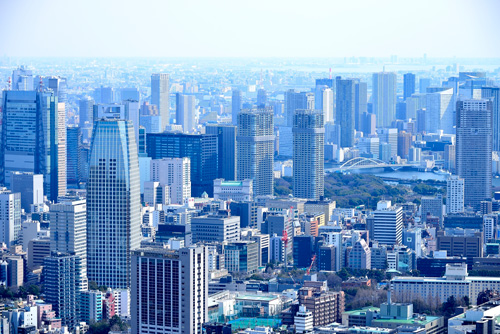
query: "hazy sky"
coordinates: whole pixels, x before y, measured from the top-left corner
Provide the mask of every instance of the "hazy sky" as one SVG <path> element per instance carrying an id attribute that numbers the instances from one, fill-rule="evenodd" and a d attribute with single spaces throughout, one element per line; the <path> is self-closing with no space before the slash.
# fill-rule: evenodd
<path id="1" fill-rule="evenodd" d="M 365 0 L 303 0 L 84 0 L 0 0 L 0 55 L 19 56 L 155 56 L 172 57 L 176 56 L 255 57 L 333 57 L 356 56 L 420 56 L 427 52 L 428 57 L 500 57 L 500 0 Z"/>

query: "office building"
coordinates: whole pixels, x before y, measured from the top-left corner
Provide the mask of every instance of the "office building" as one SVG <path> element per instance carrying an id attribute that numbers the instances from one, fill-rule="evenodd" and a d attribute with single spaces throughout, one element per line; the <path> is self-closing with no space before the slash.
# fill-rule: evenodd
<path id="1" fill-rule="evenodd" d="M 483 99 L 487 99 L 492 101 L 492 132 L 493 136 L 492 141 L 492 151 L 500 151 L 500 87 L 481 87 L 481 96 Z"/>
<path id="2" fill-rule="evenodd" d="M 266 106 L 267 102 L 267 93 L 265 89 L 259 89 L 257 92 L 257 105 L 259 108 L 263 108 Z"/>
<path id="3" fill-rule="evenodd" d="M 447 191 L 446 206 L 446 210 L 447 214 L 454 213 L 459 213 L 464 212 L 464 199 L 465 193 L 464 184 L 464 180 L 456 175 L 451 175 L 447 180 Z"/>
<path id="4" fill-rule="evenodd" d="M 427 95 L 425 123 L 425 130 L 429 133 L 437 133 L 440 129 L 446 134 L 454 134 L 455 116 L 455 106 L 456 108 L 454 91 L 451 87 L 450 89 L 440 89 L 428 94 Z"/>
<path id="5" fill-rule="evenodd" d="M 170 187 L 168 196 L 171 204 L 184 204 L 191 196 L 191 162 L 189 158 L 165 158 L 159 159 L 151 160 L 150 167 L 150 173 L 151 181 L 157 182 L 161 185 Z"/>
<path id="6" fill-rule="evenodd" d="M 323 112 L 315 110 L 296 110 L 294 117 L 293 140 L 294 147 L 293 154 L 293 191 L 294 197 L 318 200 L 324 196 L 324 131 Z"/>
<path id="7" fill-rule="evenodd" d="M 258 260 L 259 256 L 259 244 L 255 241 L 250 241 L 246 240 L 244 241 L 231 242 L 224 246 L 224 250 L 225 268 L 231 273 L 243 273 L 247 275 L 257 272 L 259 264 Z"/>
<path id="8" fill-rule="evenodd" d="M 299 294 L 298 298 L 300 306 L 305 306 L 307 310 L 313 314 L 313 326 L 321 326 L 330 324 L 335 322 L 339 323 L 342 322 L 342 315 L 345 309 L 345 295 L 343 291 L 337 292 L 328 292 L 316 287 L 306 286 L 299 289 Z"/>
<path id="9" fill-rule="evenodd" d="M 132 250 L 139 247 L 141 236 L 141 213 L 139 169 L 137 147 L 132 122 L 123 120 L 100 120 L 95 123 L 89 165 L 89 175 L 87 186 L 87 269 L 89 281 L 94 281 L 99 285 L 104 285 L 114 288 L 130 288 L 130 255 Z"/>
<path id="10" fill-rule="evenodd" d="M 80 295 L 81 287 L 80 258 L 73 254 L 65 254 L 56 252 L 52 252 L 51 256 L 45 258 L 43 271 L 44 281 L 44 286 L 45 302 L 52 304 L 52 309 L 56 312 L 56 316 L 60 318 L 63 326 L 68 326 L 69 331 L 74 331 L 78 325 L 80 320 Z"/>
<path id="11" fill-rule="evenodd" d="M 91 321 L 100 322 L 103 318 L 103 307 L 104 293 L 100 291 L 87 290 L 80 292 L 80 320 L 90 323 Z"/>
<path id="12" fill-rule="evenodd" d="M 138 88 L 132 87 L 130 88 L 121 88 L 119 92 L 120 92 L 120 100 L 122 101 L 126 101 L 128 100 L 140 102 L 140 93 Z"/>
<path id="13" fill-rule="evenodd" d="M 155 134 L 147 134 L 146 141 L 146 148 L 148 156 L 153 159 L 174 158 L 189 158 L 191 162 L 191 196 L 196 197 L 200 197 L 205 191 L 209 196 L 213 196 L 213 180 L 217 179 L 218 167 L 218 153 L 217 136 L 205 134 L 203 135 L 191 135 L 179 133 L 159 133 Z"/>
<path id="14" fill-rule="evenodd" d="M 183 131 L 187 133 L 191 133 L 195 130 L 197 125 L 196 104 L 195 95 L 188 95 L 177 93 L 176 96 L 176 124 L 182 126 Z"/>
<path id="15" fill-rule="evenodd" d="M 82 164 L 80 161 L 81 159 L 81 154 L 79 154 L 82 144 L 82 133 L 80 127 L 67 127 L 66 133 L 67 137 L 67 148 L 66 152 L 67 162 L 66 160 L 67 168 L 66 175 L 68 184 L 76 184 L 80 182 L 81 178 L 80 174 L 81 174 L 80 168 Z"/>
<path id="16" fill-rule="evenodd" d="M 397 78 L 395 73 L 379 72 L 381 73 L 374 73 L 373 75 L 372 96 L 373 112 L 376 116 L 378 127 L 389 127 L 395 118 L 396 106 L 396 90 Z"/>
<path id="17" fill-rule="evenodd" d="M 4 188 L 0 188 L 0 243 L 4 243 L 9 247 L 17 243 L 20 236 L 21 228 L 21 193 L 17 192 L 12 192 Z"/>
<path id="18" fill-rule="evenodd" d="M 485 100 L 466 100 L 457 102 L 456 153 L 457 175 L 464 180 L 465 193 L 464 194 L 464 205 L 478 209 L 480 201 L 491 198 L 492 176 L 492 102 Z"/>
<path id="19" fill-rule="evenodd" d="M 285 92 L 285 103 L 286 125 L 288 127 L 293 127 L 294 117 L 295 111 L 298 109 L 314 109 L 315 105 L 314 94 L 305 92 L 299 92 L 295 90 L 289 90 Z"/>
<path id="20" fill-rule="evenodd" d="M 274 143 L 274 136 L 273 113 L 270 109 L 255 109 L 253 110 L 243 110 L 238 114 L 237 155 L 237 176 L 238 180 L 242 180 L 249 179 L 253 180 L 253 190 L 255 196 L 264 195 L 273 195 Z"/>
<path id="21" fill-rule="evenodd" d="M 431 79 L 429 78 L 420 78 L 419 81 L 419 92 L 420 94 L 424 94 L 427 93 L 427 88 L 430 87 L 431 83 Z"/>
<path id="22" fill-rule="evenodd" d="M 139 103 L 136 101 L 132 101 L 128 100 L 130 101 L 125 101 L 121 104 L 114 103 L 110 104 L 98 104 L 94 105 L 93 115 L 94 121 L 101 119 L 117 119 L 128 120 L 132 122 L 135 138 L 135 142 L 138 143 L 139 141 L 139 130 L 140 126 L 139 117 Z"/>
<path id="23" fill-rule="evenodd" d="M 295 332 L 300 334 L 305 333 L 312 333 L 313 331 L 313 316 L 312 312 L 308 311 L 306 307 L 304 306 L 299 306 L 299 311 L 295 314 L 294 318 Z"/>
<path id="24" fill-rule="evenodd" d="M 100 88 L 96 88 L 94 91 L 94 97 L 95 103 L 104 104 L 108 104 L 115 103 L 116 101 L 116 92 L 114 88 L 110 87 L 105 87 L 101 86 Z"/>
<path id="25" fill-rule="evenodd" d="M 52 252 L 64 253 L 69 254 L 74 254 L 80 258 L 80 270 L 82 290 L 86 289 L 87 285 L 87 209 L 86 200 L 76 197 L 61 197 L 59 203 L 51 205 L 49 214 L 50 224 L 50 248 Z"/>
<path id="26" fill-rule="evenodd" d="M 214 182 L 214 199 L 219 200 L 230 201 L 245 202 L 253 200 L 253 184 L 252 180 L 232 181 L 226 181 L 223 179 L 215 179 Z"/>
<path id="27" fill-rule="evenodd" d="M 311 265 L 312 257 L 316 254 L 318 237 L 304 235 L 301 235 L 293 237 L 293 262 L 295 267 L 302 268 L 307 268 Z"/>
<path id="28" fill-rule="evenodd" d="M 438 218 L 440 225 L 443 221 L 443 198 L 441 194 L 433 196 L 422 196 L 421 201 L 421 220 L 426 223 L 428 217 L 433 217 Z"/>
<path id="29" fill-rule="evenodd" d="M 29 69 L 24 65 L 22 65 L 13 71 L 12 76 L 12 85 L 11 89 L 14 91 L 34 91 L 34 82 L 33 71 Z"/>
<path id="30" fill-rule="evenodd" d="M 355 127 L 356 131 L 362 131 L 362 115 L 367 112 L 367 82 L 359 82 L 358 80 L 355 84 L 355 99 L 354 97 L 355 105 Z"/>
<path id="31" fill-rule="evenodd" d="M 51 255 L 50 246 L 50 237 L 45 236 L 33 239 L 28 242 L 28 259 L 27 264 L 29 269 L 32 270 L 39 268 L 44 265 L 44 259 Z"/>
<path id="32" fill-rule="evenodd" d="M 378 129 L 378 134 L 380 142 L 381 143 L 385 143 L 390 145 L 390 152 L 389 159 L 382 159 L 380 160 L 388 161 L 393 157 L 397 156 L 398 152 L 398 129 L 394 128 L 384 128 L 382 129 Z"/>
<path id="33" fill-rule="evenodd" d="M 411 97 L 415 92 L 415 82 L 416 82 L 415 78 L 415 74 L 411 73 L 405 73 L 404 76 L 403 99 L 406 101 L 408 97 Z"/>
<path id="34" fill-rule="evenodd" d="M 381 244 L 391 245 L 402 244 L 403 215 L 402 206 L 391 205 L 391 201 L 380 201 L 377 205 L 377 210 L 373 211 L 373 235 L 372 239 L 379 242 Z"/>
<path id="35" fill-rule="evenodd" d="M 217 242 L 221 243 L 225 241 L 229 242 L 240 241 L 240 218 L 237 216 L 209 215 L 205 216 L 195 217 L 191 219 L 191 228 L 193 243 L 203 242 L 207 243 L 212 242 Z"/>
<path id="36" fill-rule="evenodd" d="M 483 236 L 482 232 L 467 232 L 464 234 L 458 235 L 454 235 L 452 230 L 448 230 L 446 231 L 439 231 L 437 234 L 437 250 L 442 251 L 446 251 L 448 256 L 452 256 L 465 257 L 467 265 L 471 269 L 474 262 L 474 257 L 483 257 Z M 481 220 L 481 226 L 482 224 L 482 218 Z"/>
<path id="37" fill-rule="evenodd" d="M 354 147 L 355 120 L 356 116 L 355 110 L 356 84 L 355 80 L 346 79 L 348 80 L 336 80 L 336 124 L 340 125 L 341 130 L 340 147 Z"/>
<path id="38" fill-rule="evenodd" d="M 66 194 L 66 133 L 64 104 L 59 104 L 57 98 L 49 92 L 21 91 L 4 91 L 3 95 L 2 140 L 1 150 L 4 156 L 0 160 L 0 182 L 7 186 L 11 186 L 11 175 L 12 171 L 31 172 L 44 175 L 44 192 L 49 200 L 57 201 L 57 197 Z"/>
<path id="39" fill-rule="evenodd" d="M 473 306 L 476 304 L 479 293 L 486 290 L 497 291 L 500 287 L 500 278 L 496 277 L 482 277 L 468 276 L 467 267 L 464 263 L 446 264 L 446 271 L 444 277 L 434 277 L 430 278 L 420 277 L 396 277 L 391 280 L 392 291 L 392 295 L 394 299 L 400 302 L 412 302 L 416 300 L 428 301 L 431 300 L 433 304 L 438 306 L 447 301 L 450 296 L 467 296 Z"/>
<path id="40" fill-rule="evenodd" d="M 409 155 L 409 151 L 411 147 L 412 140 L 412 136 L 411 133 L 408 133 L 404 131 L 402 131 L 398 133 L 398 143 L 397 147 L 398 151 L 397 155 L 404 159 L 407 159 Z"/>
<path id="41" fill-rule="evenodd" d="M 375 114 L 365 112 L 365 113 L 361 114 L 361 129 L 360 129 L 363 133 L 365 137 L 372 136 L 376 134 L 376 116 Z"/>
<path id="42" fill-rule="evenodd" d="M 141 249 L 133 252 L 132 261 L 131 316 L 132 333 L 159 333 L 202 334 L 202 324 L 208 320 L 208 254 L 205 246 L 182 248 L 178 250 L 158 249 Z"/>
<path id="43" fill-rule="evenodd" d="M 156 106 L 161 117 L 161 131 L 164 131 L 166 127 L 169 123 L 170 116 L 169 111 L 170 104 L 169 103 L 169 93 L 170 89 L 169 84 L 169 74 L 161 73 L 157 73 L 151 75 L 151 104 Z"/>
<path id="44" fill-rule="evenodd" d="M 229 181 L 233 180 L 237 180 L 237 168 L 236 160 L 237 162 L 236 140 L 237 130 L 236 126 L 221 124 L 215 125 L 206 125 L 206 134 L 217 135 L 218 143 L 218 177 Z"/>
<path id="45" fill-rule="evenodd" d="M 456 173 L 456 146 L 454 145 L 448 144 L 450 145 L 445 145 L 444 152 L 444 160 L 445 164 L 444 165 L 445 169 L 446 169 L 452 173 Z"/>
<path id="46" fill-rule="evenodd" d="M 11 188 L 13 193 L 21 193 L 21 207 L 26 213 L 31 212 L 31 205 L 37 206 L 43 204 L 44 197 L 43 182 L 43 174 L 36 174 L 28 172 L 11 172 Z"/>
<path id="47" fill-rule="evenodd" d="M 237 89 L 233 89 L 232 92 L 232 101 L 231 103 L 232 109 L 231 108 L 232 113 L 232 123 L 233 125 L 237 125 L 237 116 L 240 111 L 241 111 L 242 105 L 242 93 L 241 91 Z"/>
<path id="48" fill-rule="evenodd" d="M 88 96 L 84 96 L 79 102 L 79 126 L 82 130 L 83 139 L 87 142 L 91 139 L 92 130 L 93 126 L 93 112 L 94 100 Z"/>
<path id="49" fill-rule="evenodd" d="M 368 245 L 364 239 L 359 239 L 353 246 L 349 253 L 348 258 L 348 267 L 352 269 L 366 269 L 371 270 L 371 251 Z"/>

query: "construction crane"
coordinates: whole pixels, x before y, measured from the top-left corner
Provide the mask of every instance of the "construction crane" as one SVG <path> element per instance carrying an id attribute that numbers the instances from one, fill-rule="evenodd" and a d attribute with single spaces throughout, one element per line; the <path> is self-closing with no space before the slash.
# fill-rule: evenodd
<path id="1" fill-rule="evenodd" d="M 289 271 L 289 276 L 290 276 L 294 284 L 296 284 L 296 282 L 291 273 Z"/>
<path id="2" fill-rule="evenodd" d="M 307 275 L 310 275 L 310 271 L 315 261 L 316 257 L 316 256 L 315 254 L 312 258 L 311 264 L 310 265 L 306 272 Z"/>
<path id="3" fill-rule="evenodd" d="M 282 235 L 282 239 L 281 239 L 284 244 L 284 253 L 285 271 L 287 271 L 287 247 L 289 239 L 288 240 L 288 235 L 286 230 L 283 230 Z"/>

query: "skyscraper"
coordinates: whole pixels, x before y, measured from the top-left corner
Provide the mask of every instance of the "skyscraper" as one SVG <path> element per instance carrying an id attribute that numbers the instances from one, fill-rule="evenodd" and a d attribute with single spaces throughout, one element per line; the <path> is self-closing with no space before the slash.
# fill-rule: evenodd
<path id="1" fill-rule="evenodd" d="M 130 288 L 130 261 L 131 251 L 139 247 L 141 236 L 141 212 L 139 170 L 137 147 L 132 122 L 123 120 L 107 120 L 103 119 L 95 122 L 89 164 L 89 175 L 87 185 L 87 239 L 88 279 L 102 285 L 114 288 Z"/>
<path id="2" fill-rule="evenodd" d="M 208 134 L 198 135 L 191 135 L 179 133 L 166 133 L 147 134 L 146 141 L 146 148 L 148 156 L 153 159 L 172 158 L 189 158 L 191 162 L 191 194 L 195 197 L 199 197 L 205 192 L 211 197 L 213 194 L 213 180 L 217 179 L 218 167 L 218 157 L 217 136 Z"/>
<path id="3" fill-rule="evenodd" d="M 164 131 L 169 122 L 170 115 L 169 114 L 169 89 L 170 91 L 169 82 L 169 74 L 161 73 L 159 74 L 152 74 L 151 79 L 151 104 L 156 105 L 158 109 L 159 113 L 161 117 L 161 131 Z"/>
<path id="4" fill-rule="evenodd" d="M 12 192 L 18 192 L 22 194 L 21 201 L 21 208 L 25 210 L 26 213 L 31 212 L 31 205 L 38 205 L 43 204 L 44 200 L 43 179 L 43 175 L 26 172 L 11 172 L 11 188 Z"/>
<path id="5" fill-rule="evenodd" d="M 176 95 L 176 124 L 181 125 L 184 132 L 191 132 L 195 129 L 197 124 L 195 104 L 195 95 L 186 95 L 178 93 Z"/>
<path id="6" fill-rule="evenodd" d="M 74 197 L 61 197 L 59 203 L 51 205 L 49 217 L 50 221 L 50 248 L 52 252 L 57 252 L 70 254 L 74 254 L 80 258 L 80 277 L 83 289 L 87 289 L 87 207 L 85 199 Z"/>
<path id="7" fill-rule="evenodd" d="M 341 129 L 341 136 L 340 147 L 354 147 L 355 115 L 355 106 L 356 84 L 354 80 L 343 80 L 341 79 L 336 81 L 337 96 L 336 103 L 336 123 L 340 125 Z"/>
<path id="8" fill-rule="evenodd" d="M 62 125 L 65 117 L 64 104 L 59 105 L 52 93 L 29 91 L 3 91 L 2 142 L 0 164 L 0 182 L 10 187 L 10 175 L 12 171 L 31 172 L 44 175 L 44 190 L 49 200 L 57 201 L 57 197 L 66 194 L 66 148 L 65 144 L 66 138 L 66 127 Z"/>
<path id="9" fill-rule="evenodd" d="M 0 243 L 5 243 L 9 247 L 15 244 L 20 235 L 21 229 L 21 193 L 17 192 L 12 192 L 6 188 L 0 188 Z"/>
<path id="10" fill-rule="evenodd" d="M 90 140 L 93 126 L 93 112 L 94 100 L 89 97 L 90 96 L 86 96 L 79 101 L 79 126 L 82 130 L 83 139 L 87 142 Z"/>
<path id="11" fill-rule="evenodd" d="M 237 89 L 233 89 L 232 92 L 232 123 L 233 125 L 237 125 L 237 116 L 240 111 L 241 111 L 242 105 L 242 95 L 241 91 Z"/>
<path id="12" fill-rule="evenodd" d="M 295 110 L 300 109 L 314 109 L 315 102 L 314 98 L 314 94 L 305 92 L 299 92 L 295 90 L 288 90 L 285 94 L 285 103 L 286 123 L 288 127 L 293 127 L 294 116 Z"/>
<path id="13" fill-rule="evenodd" d="M 448 177 L 447 185 L 446 210 L 447 214 L 454 213 L 460 213 L 464 211 L 464 180 L 455 175 Z"/>
<path id="14" fill-rule="evenodd" d="M 492 105 L 491 101 L 483 100 L 466 100 L 457 102 L 456 141 L 456 156 L 457 172 L 458 176 L 464 179 L 465 191 L 464 204 L 479 209 L 480 202 L 486 199 L 490 199 L 492 195 L 491 186 L 492 188 Z"/>
<path id="15" fill-rule="evenodd" d="M 30 91 L 34 90 L 34 80 L 32 70 L 30 70 L 25 66 L 23 65 L 13 71 L 12 76 L 12 90 L 17 91 L 15 90 L 24 91 Z"/>
<path id="16" fill-rule="evenodd" d="M 257 93 L 257 105 L 259 108 L 263 108 L 266 106 L 267 102 L 267 91 L 264 89 L 259 89 Z"/>
<path id="17" fill-rule="evenodd" d="M 79 314 L 80 293 L 81 289 L 80 258 L 73 254 L 65 254 L 56 252 L 52 252 L 50 257 L 45 257 L 43 269 L 45 302 L 52 304 L 52 310 L 56 311 L 56 316 L 60 318 L 63 326 L 68 326 L 68 329 L 73 332 L 78 324 L 80 319 Z M 102 267 L 101 271 L 107 271 L 110 267 Z"/>
<path id="18" fill-rule="evenodd" d="M 253 183 L 254 195 L 273 195 L 273 176 L 274 154 L 274 135 L 273 112 L 269 109 L 242 110 L 238 115 L 237 154 L 237 174 L 238 180 L 252 179 Z"/>
<path id="19" fill-rule="evenodd" d="M 160 185 L 165 185 L 169 187 L 169 193 L 170 203 L 175 204 L 184 204 L 187 199 L 191 197 L 191 163 L 189 158 L 165 158 L 161 159 L 156 159 L 151 161 L 151 181 L 160 183 Z"/>
<path id="20" fill-rule="evenodd" d="M 237 159 L 236 144 L 236 138 L 237 130 L 236 126 L 230 125 L 219 124 L 215 125 L 206 125 L 206 134 L 217 135 L 218 141 L 218 178 L 222 178 L 226 180 L 236 180 L 236 163 Z"/>
<path id="21" fill-rule="evenodd" d="M 372 100 L 373 98 L 373 112 L 377 118 L 377 127 L 389 127 L 395 118 L 396 104 L 396 88 L 397 78 L 395 73 L 381 72 L 379 73 L 373 73 Z"/>
<path id="22" fill-rule="evenodd" d="M 80 182 L 80 178 L 81 154 L 79 154 L 82 144 L 82 137 L 81 128 L 72 126 L 74 127 L 67 127 L 66 136 L 67 134 L 67 151 L 66 155 L 67 159 L 67 184 L 76 184 Z"/>
<path id="23" fill-rule="evenodd" d="M 492 130 L 493 135 L 492 144 L 492 151 L 500 151 L 500 87 L 482 87 L 481 91 L 483 99 L 490 99 L 492 102 L 492 121 L 493 119 Z"/>
<path id="24" fill-rule="evenodd" d="M 408 73 L 404 74 L 404 86 L 403 97 L 405 101 L 407 98 L 413 96 L 411 95 L 415 93 L 415 74 L 411 73 Z"/>
<path id="25" fill-rule="evenodd" d="M 449 89 L 440 89 L 427 94 L 426 111 L 425 120 L 426 124 L 425 127 L 427 132 L 434 133 L 442 129 L 445 134 L 454 134 L 455 116 L 455 105 L 456 107 L 454 96 L 453 89 Z"/>
<path id="26" fill-rule="evenodd" d="M 132 259 L 131 317 L 132 333 L 146 333 L 154 334 L 159 333 L 202 334 L 202 324 L 208 320 L 208 254 L 204 246 L 177 249 L 176 250 L 160 249 L 142 249 L 134 251 Z"/>
<path id="27" fill-rule="evenodd" d="M 324 195 L 324 134 L 325 132 L 322 112 L 317 110 L 296 110 L 294 119 L 293 138 L 294 149 L 293 158 L 293 191 L 294 197 L 318 200 Z"/>
<path id="28" fill-rule="evenodd" d="M 362 123 L 361 118 L 364 113 L 367 112 L 367 82 L 356 82 L 355 87 L 355 129 L 358 131 L 362 131 Z"/>
<path id="29" fill-rule="evenodd" d="M 403 218 L 403 214 L 402 207 L 395 205 L 391 207 L 391 201 L 380 201 L 377 205 L 377 209 L 373 213 L 373 240 L 377 241 L 382 244 L 392 245 L 401 244 L 402 242 Z"/>

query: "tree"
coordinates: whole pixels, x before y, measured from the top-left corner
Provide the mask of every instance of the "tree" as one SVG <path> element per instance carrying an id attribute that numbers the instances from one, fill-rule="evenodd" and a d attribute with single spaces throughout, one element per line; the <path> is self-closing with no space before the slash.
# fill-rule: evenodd
<path id="1" fill-rule="evenodd" d="M 98 290 L 98 286 L 96 282 L 94 281 L 90 281 L 89 284 L 89 290 Z"/>
<path id="2" fill-rule="evenodd" d="M 498 292 L 496 291 L 490 290 L 486 290 L 479 293 L 477 299 L 477 303 L 475 304 L 479 305 L 483 304 L 487 302 L 493 298 L 498 297 Z"/>
<path id="3" fill-rule="evenodd" d="M 459 306 L 455 297 L 453 296 L 449 296 L 451 297 L 448 297 L 447 301 L 442 304 L 442 312 L 445 317 L 451 317 L 455 312 L 456 307 Z"/>
<path id="4" fill-rule="evenodd" d="M 344 266 L 337 274 L 342 280 L 342 281 L 346 281 L 348 278 L 352 276 L 347 270 Z"/>

